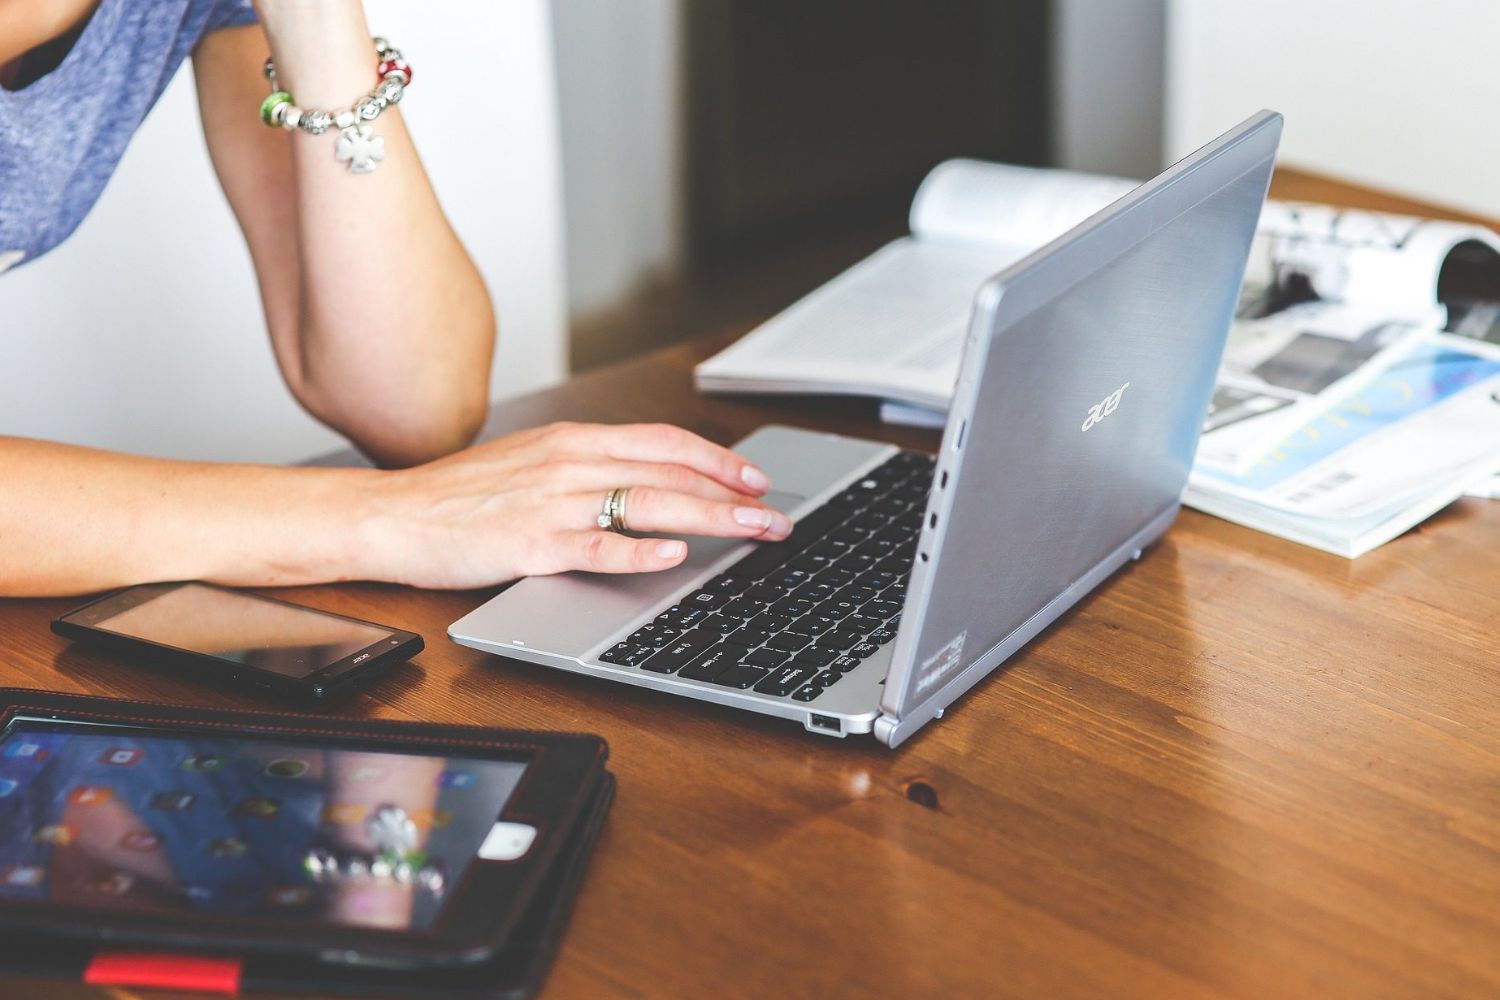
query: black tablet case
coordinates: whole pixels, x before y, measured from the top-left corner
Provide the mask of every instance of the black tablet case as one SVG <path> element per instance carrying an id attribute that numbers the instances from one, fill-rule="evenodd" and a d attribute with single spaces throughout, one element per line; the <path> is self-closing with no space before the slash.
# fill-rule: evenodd
<path id="1" fill-rule="evenodd" d="M 615 778 L 607 770 L 601 774 L 567 844 L 563 847 L 505 948 L 491 961 L 461 970 L 412 970 L 335 966 L 310 960 L 254 956 L 245 959 L 240 980 L 240 993 L 311 993 L 356 997 L 433 1000 L 522 1000 L 538 992 L 555 956 L 575 898 L 615 793 Z M 95 955 L 95 944 L 8 935 L 0 943 L 0 976 L 80 980 Z"/>
<path id="2" fill-rule="evenodd" d="M 613 798 L 615 781 L 606 771 L 579 827 L 517 928 L 512 940 L 495 960 L 473 968 L 451 971 L 344 968 L 303 960 L 252 958 L 245 962 L 241 980 L 241 992 L 314 993 L 373 998 L 421 998 L 425 1000 L 522 1000 L 538 991 L 555 956 L 587 864 Z M 19 940 L 13 937 L 0 944 L 0 974 L 23 977 L 80 979 L 94 954 L 93 945 L 41 940 Z"/>

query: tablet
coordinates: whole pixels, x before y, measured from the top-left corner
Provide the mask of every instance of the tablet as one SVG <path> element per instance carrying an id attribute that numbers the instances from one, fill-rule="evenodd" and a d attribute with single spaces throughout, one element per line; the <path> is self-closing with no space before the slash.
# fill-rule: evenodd
<path id="1" fill-rule="evenodd" d="M 222 953 L 299 955 L 333 963 L 449 966 L 486 961 L 503 945 L 602 777 L 607 747 L 596 737 L 168 708 L 102 699 L 0 690 L 0 927 L 151 947 L 205 949 Z"/>

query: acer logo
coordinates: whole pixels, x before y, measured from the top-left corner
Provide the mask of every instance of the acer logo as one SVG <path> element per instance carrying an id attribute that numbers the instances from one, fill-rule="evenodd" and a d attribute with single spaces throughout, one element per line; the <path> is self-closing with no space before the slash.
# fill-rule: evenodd
<path id="1" fill-rule="evenodd" d="M 1127 382 L 1098 403 L 1090 407 L 1087 417 L 1082 425 L 1081 430 L 1086 432 L 1114 412 L 1118 408 L 1125 390 L 1130 386 L 1131 382 Z"/>

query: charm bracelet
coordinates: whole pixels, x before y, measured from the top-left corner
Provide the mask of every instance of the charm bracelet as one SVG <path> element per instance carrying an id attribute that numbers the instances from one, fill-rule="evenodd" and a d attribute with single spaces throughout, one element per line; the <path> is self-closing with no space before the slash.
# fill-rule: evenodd
<path id="1" fill-rule="evenodd" d="M 378 162 L 384 158 L 383 137 L 373 136 L 370 125 L 386 108 L 399 103 L 411 81 L 412 71 L 399 50 L 390 45 L 386 38 L 376 36 L 373 40 L 377 56 L 377 75 L 380 81 L 372 92 L 360 97 L 350 108 L 335 112 L 320 110 L 303 110 L 296 105 L 292 94 L 279 88 L 274 63 L 270 57 L 265 60 L 264 71 L 272 90 L 260 106 L 260 118 L 265 125 L 293 131 L 298 129 L 310 135 L 320 135 L 332 127 L 340 132 L 335 148 L 335 160 L 347 163 L 349 174 L 373 173 Z"/>

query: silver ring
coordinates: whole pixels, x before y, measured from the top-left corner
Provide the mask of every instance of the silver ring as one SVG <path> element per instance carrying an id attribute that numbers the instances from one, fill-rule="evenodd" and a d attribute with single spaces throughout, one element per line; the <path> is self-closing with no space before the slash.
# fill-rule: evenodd
<path id="1" fill-rule="evenodd" d="M 625 515 L 626 504 L 629 488 L 620 487 L 611 490 L 606 494 L 601 512 L 596 518 L 596 523 L 599 528 L 619 533 L 628 531 Z"/>

